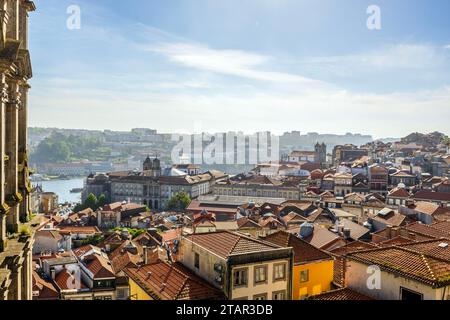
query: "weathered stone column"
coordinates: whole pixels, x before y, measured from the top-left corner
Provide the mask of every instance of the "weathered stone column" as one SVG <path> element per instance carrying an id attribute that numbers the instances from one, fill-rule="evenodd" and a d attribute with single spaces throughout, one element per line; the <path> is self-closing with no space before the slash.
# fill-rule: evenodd
<path id="1" fill-rule="evenodd" d="M 28 240 L 28 244 L 24 250 L 24 260 L 21 274 L 22 278 L 21 285 L 21 300 L 32 300 L 32 282 L 33 284 L 32 277 L 32 244 L 33 242 L 31 238 Z"/>
<path id="2" fill-rule="evenodd" d="M 20 220 L 24 222 L 28 221 L 31 214 L 30 201 L 31 184 L 29 180 L 28 154 L 27 145 L 27 118 L 28 96 L 29 84 L 24 84 L 20 86 L 20 92 L 21 102 L 18 111 L 18 121 L 19 125 L 18 134 L 18 163 L 20 171 L 19 174 L 19 191 L 23 199 L 20 208 Z"/>
<path id="3" fill-rule="evenodd" d="M 5 129 L 6 123 L 5 119 L 6 111 L 6 104 L 8 100 L 7 87 L 5 80 L 5 75 L 2 73 L 0 76 L 0 252 L 4 251 L 6 244 L 6 215 L 9 211 L 9 206 L 5 202 L 5 137 Z"/>
<path id="4" fill-rule="evenodd" d="M 19 40 L 19 0 L 9 0 L 8 2 L 7 9 L 8 17 L 7 30 L 6 34 L 7 38 L 15 40 Z"/>
<path id="5" fill-rule="evenodd" d="M 19 87 L 16 81 L 12 81 L 8 83 L 9 91 L 9 100 L 6 106 L 6 131 L 5 150 L 7 158 L 5 172 L 6 170 L 6 202 L 10 207 L 10 211 L 7 217 L 7 228 L 12 232 L 18 232 L 19 222 L 19 208 L 22 197 L 18 191 L 18 110 L 20 103 L 20 96 Z"/>
<path id="6" fill-rule="evenodd" d="M 22 265 L 23 261 L 20 261 L 20 257 L 16 256 L 15 261 L 9 264 L 9 268 L 11 272 L 11 283 L 9 287 L 8 298 L 8 300 L 21 300 L 22 296 L 21 290 L 22 288 L 22 275 L 21 277 L 22 269 Z"/>

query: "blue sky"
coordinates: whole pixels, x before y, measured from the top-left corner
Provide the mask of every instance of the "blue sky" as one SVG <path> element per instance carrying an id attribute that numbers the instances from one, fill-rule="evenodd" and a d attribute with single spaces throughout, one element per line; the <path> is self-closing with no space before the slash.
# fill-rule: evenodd
<path id="1" fill-rule="evenodd" d="M 449 134 L 450 100 L 450 1 L 364 0 L 143 0 L 116 1 L 102 0 L 77 1 L 55 0 L 35 0 L 37 11 L 30 14 L 30 45 L 34 74 L 30 99 L 30 125 L 73 128 L 126 130 L 135 127 L 151 127 L 163 132 L 227 131 L 232 130 L 248 132 L 267 130 L 277 133 L 293 130 L 327 133 L 361 132 L 380 137 L 401 136 L 413 131 L 427 132 L 437 130 Z M 66 27 L 67 7 L 74 4 L 81 8 L 81 30 L 70 30 Z M 369 30 L 366 25 L 368 5 L 378 5 L 381 11 L 381 30 Z"/>

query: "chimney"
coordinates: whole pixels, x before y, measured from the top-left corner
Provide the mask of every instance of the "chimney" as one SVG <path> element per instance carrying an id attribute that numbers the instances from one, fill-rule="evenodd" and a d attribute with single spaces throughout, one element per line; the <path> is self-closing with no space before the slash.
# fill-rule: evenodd
<path id="1" fill-rule="evenodd" d="M 349 228 L 345 228 L 343 229 L 343 233 L 344 239 L 346 239 L 347 240 L 351 238 L 351 230 Z"/>
<path id="2" fill-rule="evenodd" d="M 312 234 L 313 234 L 314 230 L 314 225 L 310 223 L 306 223 L 306 222 L 300 226 L 300 230 L 299 235 L 301 239 L 304 239 L 308 237 Z"/>
<path id="3" fill-rule="evenodd" d="M 392 239 L 393 235 L 392 237 L 392 226 L 388 225 L 386 228 L 386 233 L 388 234 L 386 234 L 388 239 Z"/>
<path id="4" fill-rule="evenodd" d="M 149 264 L 148 263 L 148 248 L 147 246 L 143 246 L 143 260 L 145 265 Z"/>
<path id="5" fill-rule="evenodd" d="M 56 274 L 55 268 L 54 270 L 53 267 L 50 271 L 50 275 L 52 280 L 55 280 Z"/>

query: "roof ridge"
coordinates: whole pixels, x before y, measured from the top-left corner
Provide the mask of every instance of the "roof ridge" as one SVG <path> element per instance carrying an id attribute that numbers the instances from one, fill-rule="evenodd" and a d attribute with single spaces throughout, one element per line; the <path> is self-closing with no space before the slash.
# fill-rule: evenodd
<path id="1" fill-rule="evenodd" d="M 438 280 L 437 279 L 433 271 L 428 262 L 428 261 L 427 257 L 423 254 L 420 255 L 431 276 L 434 281 Z"/>
<path id="2" fill-rule="evenodd" d="M 181 273 L 185 278 L 180 288 L 177 292 L 176 295 L 175 300 L 178 300 L 178 298 L 181 294 L 186 286 L 187 283 L 189 279 L 189 277 L 182 273 Z"/>
<path id="3" fill-rule="evenodd" d="M 229 256 L 234 250 L 238 243 L 241 239 L 241 236 L 237 234 L 235 234 L 237 237 L 237 239 L 233 245 L 228 253 Z"/>
<path id="4" fill-rule="evenodd" d="M 425 257 L 425 258 L 430 259 L 436 260 L 436 261 L 448 263 L 448 260 L 436 256 L 436 257 L 429 254 L 425 253 L 415 250 L 408 248 L 401 247 L 397 245 L 392 246 L 395 247 L 404 251 L 406 251 L 412 253 L 418 254 Z M 393 247 L 389 247 L 387 248 L 391 248 Z"/>

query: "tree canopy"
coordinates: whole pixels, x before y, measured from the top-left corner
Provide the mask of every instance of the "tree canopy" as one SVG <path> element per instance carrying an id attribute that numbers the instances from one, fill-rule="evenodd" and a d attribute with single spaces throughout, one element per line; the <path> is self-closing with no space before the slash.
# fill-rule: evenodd
<path id="1" fill-rule="evenodd" d="M 30 159 L 34 162 L 42 163 L 51 162 L 65 162 L 84 159 L 95 160 L 101 159 L 110 153 L 110 151 L 103 147 L 100 139 L 94 137 L 84 136 L 66 135 L 55 132 L 48 137 L 41 141 L 34 152 L 30 155 Z"/>
<path id="2" fill-rule="evenodd" d="M 81 203 L 75 206 L 74 211 L 75 212 L 77 212 L 90 208 L 94 211 L 107 204 L 107 199 L 105 195 L 103 194 L 101 195 L 97 198 L 94 194 L 90 193 L 83 203 Z"/>
<path id="3" fill-rule="evenodd" d="M 191 202 L 191 198 L 189 196 L 186 192 L 180 192 L 176 194 L 169 200 L 168 205 L 169 209 L 176 210 L 185 210 L 190 203 Z"/>

